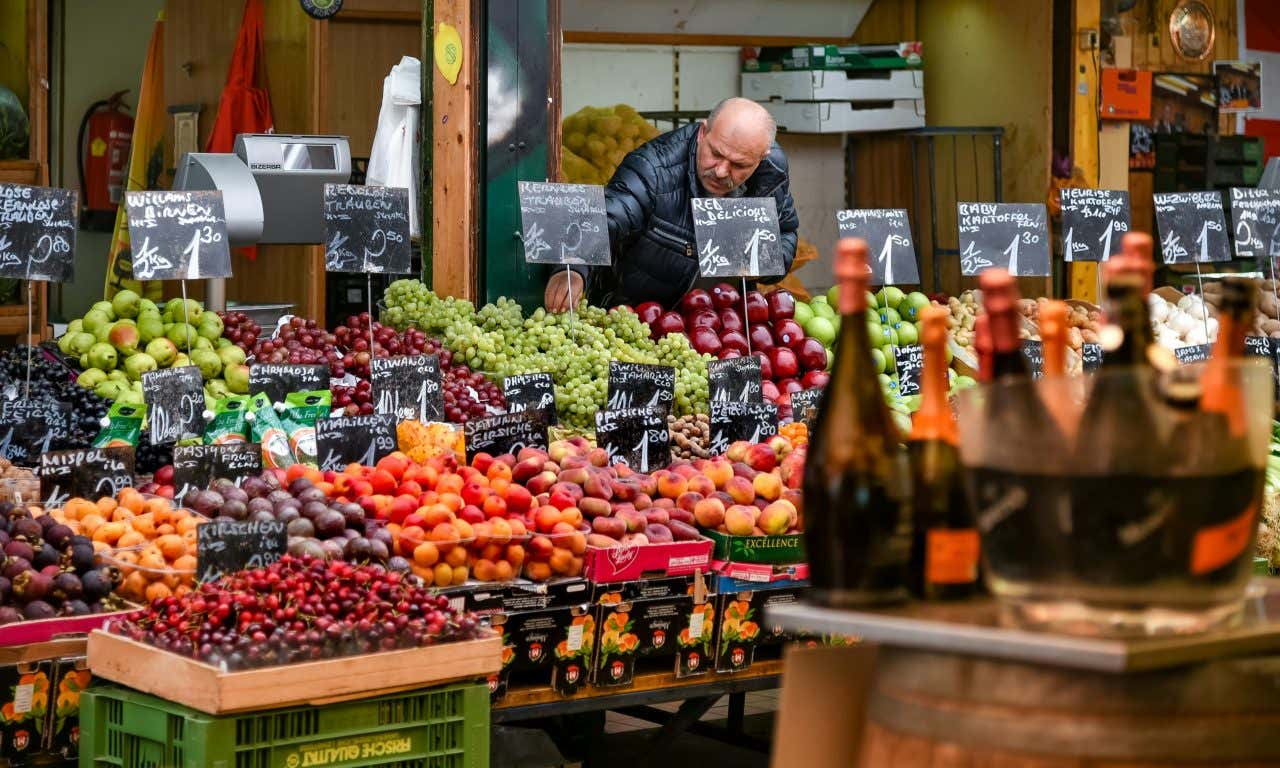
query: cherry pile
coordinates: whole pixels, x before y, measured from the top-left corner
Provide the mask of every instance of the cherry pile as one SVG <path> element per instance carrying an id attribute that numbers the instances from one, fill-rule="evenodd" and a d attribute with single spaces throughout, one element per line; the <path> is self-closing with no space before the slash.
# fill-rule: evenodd
<path id="1" fill-rule="evenodd" d="M 420 331 L 411 327 L 400 333 L 393 328 L 374 322 L 372 336 L 375 343 L 370 353 L 370 341 L 369 316 L 366 312 L 348 317 L 345 323 L 334 329 L 333 334 L 336 344 L 346 352 L 342 357 L 342 370 L 365 380 L 370 377 L 370 361 L 372 357 L 382 358 L 403 355 L 436 354 L 440 353 L 440 344 Z M 441 361 L 442 367 L 447 367 L 450 362 L 446 352 Z M 335 376 L 343 375 L 335 372 Z"/>
<path id="2" fill-rule="evenodd" d="M 223 336 L 238 346 L 248 354 L 253 350 L 257 340 L 262 334 L 262 328 L 245 313 L 236 311 L 220 312 L 217 314 L 223 322 Z"/>
<path id="3" fill-rule="evenodd" d="M 377 567 L 288 556 L 267 567 L 244 571 L 204 584 L 181 598 L 169 596 L 108 625 L 108 631 L 184 656 L 231 669 L 245 669 L 473 639 L 486 633 L 472 613 L 449 610 L 448 600 L 417 584 L 415 579 Z"/>
<path id="4" fill-rule="evenodd" d="M 342 356 L 337 347 L 335 336 L 313 321 L 294 316 L 280 330 L 276 338 L 259 338 L 248 352 L 258 362 L 297 364 L 329 364 L 333 376 L 342 376 Z"/>

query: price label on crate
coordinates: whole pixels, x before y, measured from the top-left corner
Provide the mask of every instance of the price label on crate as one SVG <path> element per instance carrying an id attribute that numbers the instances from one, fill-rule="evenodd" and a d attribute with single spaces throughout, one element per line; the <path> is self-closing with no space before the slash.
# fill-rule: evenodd
<path id="1" fill-rule="evenodd" d="M 1189 364 L 1208 360 L 1211 354 L 1212 348 L 1210 344 L 1202 344 L 1200 345 L 1189 345 L 1177 348 L 1174 351 L 1176 359 L 1182 364 Z"/>
<path id="2" fill-rule="evenodd" d="M 77 193 L 71 190 L 15 184 L 0 184 L 0 277 L 50 282 L 67 282 L 73 278 L 77 219 Z"/>
<path id="3" fill-rule="evenodd" d="M 325 268 L 327 272 L 379 274 L 408 274 L 411 270 L 409 202 L 408 189 L 402 188 L 341 184 L 324 184 Z"/>
<path id="4" fill-rule="evenodd" d="M 722 360 L 713 360 L 708 362 L 709 397 L 712 402 L 758 403 L 762 401 L 762 378 L 760 358 L 754 355 Z"/>
<path id="5" fill-rule="evenodd" d="M 265 567 L 280 560 L 287 551 L 286 523 L 278 520 L 264 521 L 242 521 L 214 520 L 197 527 L 197 576 L 199 581 L 206 582 L 241 570 Z"/>
<path id="6" fill-rule="evenodd" d="M 261 447 L 258 443 L 235 442 L 205 445 L 175 446 L 173 450 L 174 486 L 177 490 L 175 497 L 180 498 L 189 490 L 207 488 L 212 481 L 218 479 L 228 479 L 238 485 L 246 478 L 260 475 L 262 470 Z"/>
<path id="7" fill-rule="evenodd" d="M 508 412 L 517 413 L 527 411 L 539 411 L 548 425 L 555 425 L 557 421 L 554 381 L 550 373 L 534 373 L 509 376 L 504 379 L 502 384 Z"/>
<path id="8" fill-rule="evenodd" d="M 125 199 L 130 239 L 133 276 L 140 280 L 168 280 L 222 278 L 231 277 L 230 256 L 222 191 L 125 191 Z"/>
<path id="9" fill-rule="evenodd" d="M 1023 355 L 1027 362 L 1032 378 L 1041 378 L 1043 375 L 1043 345 L 1041 341 L 1037 340 L 1026 339 L 1021 341 L 1021 350 Z"/>
<path id="10" fill-rule="evenodd" d="M 775 199 L 771 198 L 695 198 L 691 201 L 700 272 L 703 277 L 759 277 L 785 274 L 785 267 Z"/>
<path id="11" fill-rule="evenodd" d="M 866 241 L 871 252 L 870 264 L 872 272 L 871 284 L 881 286 L 918 284 L 920 280 L 907 211 L 903 209 L 852 209 L 837 211 L 837 223 L 840 237 L 858 237 Z"/>
<path id="12" fill-rule="evenodd" d="M 603 188 L 597 185 L 569 184 L 520 181 L 518 185 L 523 243 L 526 262 L 535 264 L 609 266 L 612 262 Z"/>
<path id="13" fill-rule="evenodd" d="M 958 232 L 962 275 L 974 277 L 990 267 L 1003 267 L 1016 276 L 1050 276 L 1051 270 L 1046 208 L 1042 204 L 973 203 L 960 202 L 958 206 Z"/>
<path id="14" fill-rule="evenodd" d="M 1121 190 L 1069 188 L 1060 189 L 1062 217 L 1062 247 L 1065 261 L 1105 261 L 1119 250 L 1121 240 L 1130 227 L 1130 213 L 1129 192 Z"/>
<path id="15" fill-rule="evenodd" d="M 1221 193 L 1216 191 L 1157 193 L 1153 197 L 1157 227 L 1160 237 L 1160 246 L 1163 262 L 1167 264 L 1223 262 L 1230 260 L 1230 256 Z"/>
<path id="16" fill-rule="evenodd" d="M 30 465 L 40 454 L 48 452 L 54 443 L 63 441 L 69 436 L 72 424 L 71 405 L 46 398 L 31 400 L 6 400 L 0 407 L 0 455 L 12 462 L 23 465 Z"/>
<path id="17" fill-rule="evenodd" d="M 438 355 L 431 354 L 372 359 L 370 376 L 372 393 L 376 412 L 394 415 L 397 420 L 415 419 L 419 421 L 440 421 L 444 419 L 442 382 Z"/>
<path id="18" fill-rule="evenodd" d="M 251 396 L 264 392 L 273 403 L 284 401 L 287 394 L 294 392 L 313 391 L 329 389 L 329 365 L 304 365 L 265 363 L 256 363 L 250 366 L 249 390 Z"/>
<path id="19" fill-rule="evenodd" d="M 1083 371 L 1094 371 L 1101 367 L 1103 360 L 1103 350 L 1101 344 L 1084 342 L 1081 351 Z"/>
<path id="20" fill-rule="evenodd" d="M 820 386 L 792 393 L 790 399 L 793 420 L 803 422 L 810 430 L 814 428 L 818 410 L 824 389 Z"/>
<path id="21" fill-rule="evenodd" d="M 389 414 L 372 414 L 346 417 L 319 419 L 316 424 L 317 455 L 320 459 L 320 470 L 340 470 L 354 461 L 371 467 L 380 459 L 396 450 L 397 444 L 395 417 Z"/>
<path id="22" fill-rule="evenodd" d="M 778 411 L 775 403 L 762 403 L 712 402 L 710 408 L 711 453 L 722 456 L 732 443 L 743 440 L 753 443 L 759 443 L 778 433 Z"/>
<path id="23" fill-rule="evenodd" d="M 648 472 L 668 466 L 670 462 L 670 435 L 664 411 L 652 408 L 634 408 L 628 409 L 597 411 L 596 416 L 596 443 L 607 450 L 610 464 L 627 464 L 631 469 L 641 472 Z"/>
<path id="24" fill-rule="evenodd" d="M 1255 356 L 1264 357 L 1269 359 L 1273 357 L 1273 340 L 1265 336 L 1245 336 L 1245 354 Z"/>
<path id="25" fill-rule="evenodd" d="M 524 448 L 531 447 L 546 450 L 548 446 L 546 422 L 539 411 L 528 410 L 521 412 L 500 414 L 480 419 L 473 419 L 463 425 L 467 461 L 476 454 L 483 452 L 495 456 L 507 454 L 516 455 Z"/>
<path id="26" fill-rule="evenodd" d="M 123 488 L 132 486 L 134 481 L 134 448 L 122 447 L 55 451 L 41 454 L 39 468 L 41 497 L 46 507 L 62 506 L 71 497 L 80 497 L 95 500 L 104 496 L 113 496 Z"/>
<path id="27" fill-rule="evenodd" d="M 194 365 L 145 372 L 142 376 L 143 396 L 148 408 L 148 429 L 151 442 L 157 445 L 166 444 L 201 436 L 204 432 L 205 397 L 200 369 Z"/>
<path id="28" fill-rule="evenodd" d="M 610 361 L 608 380 L 608 393 L 607 408 L 611 410 L 623 410 L 635 408 L 658 408 L 670 412 L 674 398 L 675 368 L 668 366 Z"/>
<path id="29" fill-rule="evenodd" d="M 1232 231 L 1236 258 L 1269 259 L 1280 255 L 1280 194 L 1270 189 L 1245 188 L 1233 187 L 1230 191 L 1230 204 Z"/>
<path id="30" fill-rule="evenodd" d="M 898 377 L 898 391 L 903 396 L 908 396 L 920 393 L 922 386 L 923 362 L 923 347 L 919 345 L 893 346 L 896 370 Z"/>

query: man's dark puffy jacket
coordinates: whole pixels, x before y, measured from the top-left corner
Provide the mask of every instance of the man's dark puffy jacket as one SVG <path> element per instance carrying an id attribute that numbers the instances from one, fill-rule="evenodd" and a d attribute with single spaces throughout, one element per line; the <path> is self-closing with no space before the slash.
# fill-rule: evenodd
<path id="1" fill-rule="evenodd" d="M 594 304 L 605 306 L 656 301 L 670 308 L 698 279 L 697 248 L 692 221 L 691 198 L 704 195 L 697 177 L 696 151 L 699 122 L 661 135 L 627 155 L 604 190 L 614 266 L 591 269 L 589 294 Z M 772 197 L 776 200 L 785 266 L 789 270 L 795 254 L 799 221 L 789 189 L 787 159 L 776 141 L 753 175 L 743 185 L 743 197 Z"/>

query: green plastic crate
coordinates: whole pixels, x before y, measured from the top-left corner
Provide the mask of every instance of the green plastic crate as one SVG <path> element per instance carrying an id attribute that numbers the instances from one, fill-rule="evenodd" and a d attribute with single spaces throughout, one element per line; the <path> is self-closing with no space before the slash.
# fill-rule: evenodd
<path id="1" fill-rule="evenodd" d="M 484 684 L 465 684 L 316 707 L 298 707 L 234 715 L 212 716 L 127 688 L 97 686 L 82 693 L 80 768 L 372 768 L 487 768 L 489 761 L 489 692 Z"/>

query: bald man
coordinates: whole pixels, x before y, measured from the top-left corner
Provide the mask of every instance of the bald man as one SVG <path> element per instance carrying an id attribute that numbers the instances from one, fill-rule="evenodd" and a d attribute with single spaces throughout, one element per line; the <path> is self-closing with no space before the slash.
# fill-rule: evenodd
<path id="1" fill-rule="evenodd" d="M 628 153 L 604 190 L 612 251 L 612 266 L 555 273 L 547 284 L 544 299 L 547 310 L 561 312 L 582 298 L 585 280 L 588 297 L 594 305 L 607 306 L 655 301 L 669 308 L 700 279 L 690 200 L 695 197 L 772 197 L 776 200 L 785 266 L 789 270 L 795 253 L 799 220 L 789 190 L 787 160 L 775 140 L 776 127 L 769 113 L 757 103 L 743 98 L 728 98 L 716 106 L 705 120 L 669 132 Z"/>

